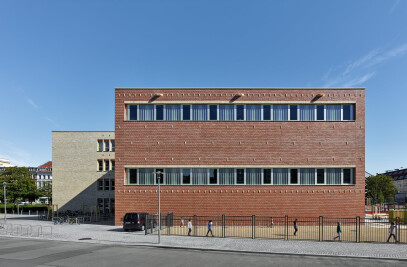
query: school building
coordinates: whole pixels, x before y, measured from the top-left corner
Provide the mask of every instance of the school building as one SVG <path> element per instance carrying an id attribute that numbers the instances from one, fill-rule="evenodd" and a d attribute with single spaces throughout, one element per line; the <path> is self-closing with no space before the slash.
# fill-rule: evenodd
<path id="1" fill-rule="evenodd" d="M 365 168 L 365 88 L 137 88 L 115 88 L 115 163 L 115 223 L 119 225 L 126 212 L 142 212 L 157 213 L 158 200 L 157 175 L 161 177 L 161 212 L 173 212 L 177 215 L 239 215 L 290 216 L 305 217 L 314 216 L 347 217 L 364 216 Z"/>

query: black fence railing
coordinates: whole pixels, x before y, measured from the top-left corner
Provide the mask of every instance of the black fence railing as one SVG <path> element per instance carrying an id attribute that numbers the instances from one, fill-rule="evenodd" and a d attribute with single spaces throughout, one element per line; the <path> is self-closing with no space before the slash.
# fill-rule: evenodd
<path id="1" fill-rule="evenodd" d="M 382 243 L 386 242 L 390 236 L 391 222 L 382 220 L 380 221 L 357 217 L 349 218 L 305 217 L 290 217 L 286 216 L 282 217 L 254 216 L 199 216 L 195 215 L 191 216 L 175 216 L 171 213 L 166 215 L 161 215 L 161 234 L 166 235 L 185 236 L 189 235 L 199 237 L 211 236 L 225 238 L 241 238 L 264 239 L 326 241 L 361 242 L 373 242 Z M 401 223 L 400 218 L 396 218 L 393 228 L 394 237 L 390 238 L 389 242 L 407 243 L 407 225 Z M 158 230 L 158 215 L 150 215 L 149 223 L 146 227 L 146 234 L 151 234 Z M 340 227 L 340 233 L 337 231 Z"/>

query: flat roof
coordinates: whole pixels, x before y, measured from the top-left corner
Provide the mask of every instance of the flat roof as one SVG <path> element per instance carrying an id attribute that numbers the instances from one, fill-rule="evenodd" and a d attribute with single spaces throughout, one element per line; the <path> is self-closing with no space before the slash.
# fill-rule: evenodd
<path id="1" fill-rule="evenodd" d="M 310 87 L 118 87 L 114 89 L 117 90 L 139 89 L 148 90 L 153 90 L 162 89 L 171 90 L 186 89 L 190 90 L 201 89 L 215 89 L 232 90 L 236 89 L 255 90 L 365 90 L 365 87 Z"/>

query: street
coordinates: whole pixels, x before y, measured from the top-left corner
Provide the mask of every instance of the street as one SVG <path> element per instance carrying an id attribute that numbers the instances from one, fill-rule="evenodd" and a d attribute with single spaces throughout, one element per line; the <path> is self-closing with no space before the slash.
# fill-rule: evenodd
<path id="1" fill-rule="evenodd" d="M 0 267 L 19 266 L 96 266 L 100 267 L 105 266 L 224 266 L 336 266 L 393 266 L 406 263 L 405 261 L 395 260 L 386 260 L 355 258 L 289 255 L 245 253 L 218 251 L 206 251 L 190 249 L 180 249 L 138 246 L 105 245 L 79 242 L 70 242 L 0 237 Z"/>

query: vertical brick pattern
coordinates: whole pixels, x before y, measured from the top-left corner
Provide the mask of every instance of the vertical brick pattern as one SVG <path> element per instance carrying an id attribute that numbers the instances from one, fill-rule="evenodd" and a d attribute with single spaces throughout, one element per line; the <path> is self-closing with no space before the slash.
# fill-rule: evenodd
<path id="1" fill-rule="evenodd" d="M 198 167 L 203 165 L 254 166 L 356 166 L 355 185 L 343 186 L 171 186 L 162 186 L 162 211 L 185 215 L 213 215 L 226 214 L 230 215 L 311 216 L 360 216 L 364 215 L 365 127 L 365 89 L 243 89 L 239 88 L 219 89 L 128 89 L 115 90 L 116 178 L 115 202 L 116 206 L 116 224 L 120 224 L 120 220 L 126 212 L 135 211 L 157 212 L 157 186 L 124 186 L 125 172 L 124 165 L 185 165 Z M 292 103 L 310 103 L 317 94 L 325 94 L 313 103 L 355 103 L 356 120 L 332 122 L 326 121 L 200 121 L 125 121 L 125 101 L 151 101 L 156 93 L 164 94 L 151 102 L 179 103 L 183 101 L 231 101 L 239 92 L 245 95 L 236 99 L 235 103 L 250 103 L 261 101 Z"/>

